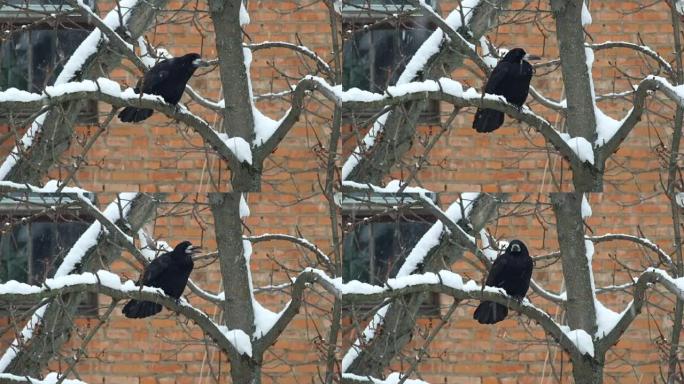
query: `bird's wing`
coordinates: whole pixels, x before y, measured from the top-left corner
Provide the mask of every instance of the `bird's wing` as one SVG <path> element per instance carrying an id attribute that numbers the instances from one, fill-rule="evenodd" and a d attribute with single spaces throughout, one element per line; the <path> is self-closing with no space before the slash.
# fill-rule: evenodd
<path id="1" fill-rule="evenodd" d="M 142 84 L 137 85 L 146 93 L 154 93 L 154 91 L 158 89 L 161 84 L 171 77 L 171 73 L 168 60 L 164 60 L 153 67 L 143 76 Z"/>
<path id="2" fill-rule="evenodd" d="M 485 92 L 492 94 L 500 94 L 502 91 L 501 87 L 503 84 L 506 77 L 508 76 L 511 69 L 511 63 L 502 61 L 497 64 L 497 65 L 491 73 L 485 87 Z"/>
<path id="3" fill-rule="evenodd" d="M 494 262 L 488 274 L 486 281 L 486 286 L 501 287 L 506 279 L 506 265 L 509 264 L 505 253 L 499 256 Z"/>
<path id="4" fill-rule="evenodd" d="M 142 283 L 146 285 L 154 284 L 160 277 L 168 268 L 170 261 L 170 255 L 167 253 L 165 253 L 155 259 L 145 268 L 142 279 Z"/>

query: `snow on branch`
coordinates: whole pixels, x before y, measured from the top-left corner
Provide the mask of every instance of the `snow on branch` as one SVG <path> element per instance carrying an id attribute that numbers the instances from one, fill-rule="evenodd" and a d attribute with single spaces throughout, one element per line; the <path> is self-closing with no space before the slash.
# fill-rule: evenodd
<path id="1" fill-rule="evenodd" d="M 245 236 L 243 238 L 253 243 L 256 243 L 265 241 L 282 240 L 291 242 L 301 246 L 307 249 L 313 253 L 319 261 L 328 267 L 332 267 L 333 264 L 327 255 L 318 247 L 306 239 L 284 234 L 263 234 L 256 236 Z"/>
<path id="2" fill-rule="evenodd" d="M 44 379 L 39 379 L 31 377 L 25 376 L 20 376 L 12 374 L 6 373 L 0 373 L 0 380 L 10 383 L 14 383 L 21 384 L 19 383 L 34 384 L 55 384 L 59 383 L 68 384 L 88 384 L 85 382 L 80 380 L 72 379 L 62 379 L 59 373 L 55 372 L 51 372 L 46 375 Z"/>
<path id="3" fill-rule="evenodd" d="M 0 93 L 0 110 L 21 107 L 25 107 L 37 109 L 41 107 L 55 105 L 68 101 L 84 99 L 92 99 L 102 101 L 117 107 L 133 106 L 140 108 L 148 108 L 162 113 L 191 127 L 212 147 L 225 159 L 229 161 L 233 166 L 238 166 L 241 161 L 239 159 L 247 157 L 244 152 L 235 152 L 208 123 L 181 106 L 173 106 L 165 102 L 160 96 L 148 94 L 137 94 L 130 88 L 122 91 L 119 84 L 106 78 L 100 78 L 95 81 L 89 80 L 66 83 L 61 85 L 47 87 L 42 94 L 32 93 L 11 88 Z M 239 150 L 247 151 L 243 147 Z"/>
<path id="4" fill-rule="evenodd" d="M 344 283 L 341 278 L 332 278 L 319 270 L 308 268 L 296 279 L 320 283 L 323 288 L 346 304 L 376 303 L 383 300 L 400 298 L 409 294 L 429 292 L 445 294 L 459 300 L 490 300 L 507 306 L 512 310 L 520 312 L 538 323 L 569 352 L 580 352 L 571 340 L 567 338 L 562 328 L 544 311 L 536 307 L 528 300 L 517 301 L 505 293 L 504 289 L 487 286 L 483 287 L 478 285 L 476 281 L 472 280 L 464 283 L 463 278 L 456 273 L 446 270 L 442 270 L 437 273 L 429 273 L 408 275 L 390 279 L 382 286 L 363 283 L 356 280 Z"/>
<path id="5" fill-rule="evenodd" d="M 307 47 L 286 42 L 274 41 L 259 42 L 261 43 L 245 44 L 244 46 L 253 52 L 264 49 L 279 48 L 284 48 L 292 50 L 301 54 L 315 61 L 318 67 L 328 74 L 332 74 L 332 70 L 328 63 Z"/>
<path id="6" fill-rule="evenodd" d="M 668 266 L 672 271 L 676 271 L 676 267 L 668 254 L 664 250 L 647 238 L 643 238 L 631 235 L 623 234 L 605 234 L 598 236 L 586 236 L 585 238 L 595 243 L 598 243 L 615 240 L 621 240 L 633 242 L 646 248 L 656 253 L 661 262 Z"/>
<path id="7" fill-rule="evenodd" d="M 667 73 L 671 79 L 675 79 L 676 76 L 672 67 L 667 60 L 649 47 L 628 42 L 622 41 L 605 41 L 605 42 L 587 45 L 595 51 L 616 48 L 625 48 L 634 50 L 651 58 L 657 62 Z"/>
<path id="8" fill-rule="evenodd" d="M 395 372 L 388 374 L 386 379 L 380 379 L 369 376 L 362 376 L 349 373 L 342 373 L 342 384 L 398 384 L 402 382 L 406 384 L 430 384 L 427 382 L 422 380 L 414 379 L 404 379 L 404 376 L 400 373 Z"/>
<path id="9" fill-rule="evenodd" d="M 240 355 L 239 350 L 247 350 L 244 346 L 234 345 L 232 340 L 228 337 L 229 331 L 223 330 L 203 312 L 193 306 L 183 299 L 177 300 L 166 295 L 160 288 L 143 286 L 138 286 L 131 280 L 121 281 L 119 276 L 105 270 L 101 270 L 95 273 L 72 274 L 48 279 L 40 286 L 10 281 L 0 285 L 0 301 L 9 303 L 19 301 L 24 302 L 28 300 L 37 302 L 69 293 L 86 292 L 94 292 L 105 295 L 117 300 L 134 299 L 158 303 L 175 312 L 182 314 L 193 321 L 224 350 Z"/>

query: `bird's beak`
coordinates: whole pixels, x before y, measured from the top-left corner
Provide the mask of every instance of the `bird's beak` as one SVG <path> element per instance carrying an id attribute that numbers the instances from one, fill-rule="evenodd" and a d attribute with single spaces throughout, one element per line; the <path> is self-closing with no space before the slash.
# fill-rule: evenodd
<path id="1" fill-rule="evenodd" d="M 187 248 L 187 253 L 192 254 L 197 254 L 201 252 L 201 247 L 197 246 L 191 246 Z"/>
<path id="2" fill-rule="evenodd" d="M 541 57 L 536 55 L 534 55 L 526 54 L 524 57 L 525 60 L 530 61 L 534 61 L 541 60 Z"/>
<path id="3" fill-rule="evenodd" d="M 511 247 L 512 252 L 520 252 L 521 250 L 520 246 L 517 244 L 513 244 Z"/>
<path id="4" fill-rule="evenodd" d="M 207 67 L 211 65 L 206 61 L 199 58 L 194 60 L 193 59 L 192 65 L 195 67 Z"/>

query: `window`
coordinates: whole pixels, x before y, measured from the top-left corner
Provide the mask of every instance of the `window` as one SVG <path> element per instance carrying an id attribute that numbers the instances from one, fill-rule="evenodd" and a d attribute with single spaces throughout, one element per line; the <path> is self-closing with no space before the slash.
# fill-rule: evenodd
<path id="1" fill-rule="evenodd" d="M 436 220 L 424 210 L 409 208 L 396 210 L 387 208 L 405 206 L 415 201 L 413 195 L 408 193 L 396 194 L 384 194 L 346 193 L 342 198 L 342 212 L 345 228 L 343 248 L 343 282 L 354 280 L 379 285 L 396 276 L 404 261 L 414 247 Z M 431 294 L 421 308 L 421 313 L 425 316 L 435 316 L 439 314 L 438 294 Z M 433 201 L 437 197 L 433 195 Z"/>
<path id="2" fill-rule="evenodd" d="M 355 88 L 375 92 L 384 92 L 388 86 L 395 84 L 406 65 L 418 49 L 434 30 L 435 26 L 421 16 L 407 16 L 391 21 L 380 21 L 378 20 L 392 14 L 411 12 L 414 8 L 406 1 L 392 1 L 346 0 L 342 8 L 343 26 L 346 33 L 343 49 L 343 79 L 342 84 L 344 90 Z M 439 101 L 431 100 L 418 121 L 425 123 L 435 123 L 439 121 Z M 342 113 L 346 121 L 353 122 L 357 119 L 368 119 L 378 110 L 354 111 L 349 110 Z"/>
<path id="3" fill-rule="evenodd" d="M 56 268 L 73 245 L 89 226 L 93 219 L 82 214 L 78 208 L 77 200 L 65 194 L 43 194 L 8 193 L 0 195 L 0 221 L 4 227 L 0 235 L 0 283 L 15 280 L 33 285 L 40 284 L 53 275 Z M 84 315 L 95 315 L 97 308 L 97 294 L 87 294 L 79 308 L 79 314 Z M 19 309 L 25 308 L 20 305 Z"/>
<path id="4" fill-rule="evenodd" d="M 61 0 L 8 0 L 0 4 L 0 25 L 6 33 L 6 38 L 0 40 L 0 91 L 12 88 L 33 92 L 41 92 L 46 86 L 51 85 L 72 53 L 88 35 L 91 29 L 86 20 L 77 14 Z M 82 110 L 78 121 L 85 123 L 93 122 L 97 113 L 97 101 L 89 101 Z M 0 116 L 4 119 L 16 117 L 27 117 L 31 111 L 15 111 L 9 116 Z M 58 15 L 53 19 L 49 18 L 45 21 L 48 15 Z"/>

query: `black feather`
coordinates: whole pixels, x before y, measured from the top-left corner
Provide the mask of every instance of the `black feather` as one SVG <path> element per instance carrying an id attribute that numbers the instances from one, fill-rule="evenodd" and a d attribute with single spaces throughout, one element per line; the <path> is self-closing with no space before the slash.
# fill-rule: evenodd
<path id="1" fill-rule="evenodd" d="M 185 241 L 177 245 L 173 251 L 165 253 L 153 260 L 144 270 L 138 284 L 153 287 L 161 288 L 165 294 L 176 299 L 179 299 L 184 290 L 194 265 L 192 254 L 198 249 L 192 246 L 191 242 Z M 130 300 L 124 307 L 122 311 L 125 316 L 131 318 L 142 318 L 150 316 L 160 312 L 162 308 L 160 304 L 146 301 Z"/>
<path id="2" fill-rule="evenodd" d="M 198 67 L 206 65 L 206 63 L 200 60 L 200 55 L 196 53 L 191 53 L 180 57 L 160 61 L 148 71 L 138 83 L 134 90 L 138 93 L 152 94 L 161 96 L 168 103 L 175 105 L 179 102 L 185 89 L 187 83 Z M 123 122 L 139 122 L 144 120 L 151 116 L 154 110 L 149 109 L 141 109 L 133 107 L 127 107 L 118 114 L 119 119 Z"/>
<path id="3" fill-rule="evenodd" d="M 529 286 L 533 268 L 533 262 L 524 243 L 518 240 L 513 240 L 509 245 L 503 254 L 499 255 L 494 262 L 488 275 L 486 281 L 487 286 L 503 288 L 507 294 L 518 300 L 522 300 L 525 296 Z M 482 324 L 492 324 L 503 320 L 508 315 L 508 308 L 504 305 L 488 301 L 482 301 L 473 314 L 473 318 Z"/>
<path id="4" fill-rule="evenodd" d="M 526 52 L 520 48 L 516 48 L 509 51 L 499 62 L 492 72 L 485 86 L 485 93 L 499 95 L 503 96 L 510 103 L 515 105 L 520 108 L 524 103 L 528 95 L 530 82 L 534 72 L 533 67 L 524 59 Z M 473 128 L 479 132 L 491 132 L 499 128 L 504 123 L 504 113 L 502 112 L 490 109 L 478 109 L 473 120 Z"/>

